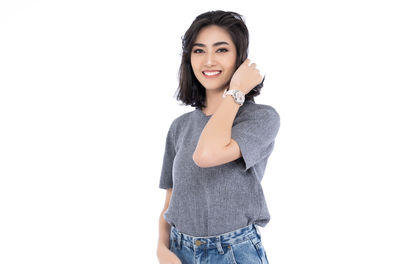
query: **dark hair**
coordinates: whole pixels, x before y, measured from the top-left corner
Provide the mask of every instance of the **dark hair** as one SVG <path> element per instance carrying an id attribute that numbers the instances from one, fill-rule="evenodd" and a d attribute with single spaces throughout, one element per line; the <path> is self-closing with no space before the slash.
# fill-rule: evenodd
<path id="1" fill-rule="evenodd" d="M 193 22 L 182 38 L 182 58 L 179 70 L 179 83 L 177 99 L 181 101 L 186 105 L 190 105 L 199 108 L 205 107 L 206 92 L 204 87 L 197 79 L 193 72 L 191 65 L 191 51 L 195 40 L 199 32 L 204 26 L 215 25 L 222 27 L 229 33 L 232 40 L 235 45 L 237 52 L 237 57 L 235 66 L 235 70 L 248 58 L 249 34 L 244 20 L 240 14 L 230 11 L 216 10 L 218 11 L 211 11 L 198 15 Z M 254 97 L 260 94 L 260 91 L 263 86 L 265 76 L 262 81 L 262 82 L 245 95 L 245 101 L 250 100 L 254 102 Z"/>

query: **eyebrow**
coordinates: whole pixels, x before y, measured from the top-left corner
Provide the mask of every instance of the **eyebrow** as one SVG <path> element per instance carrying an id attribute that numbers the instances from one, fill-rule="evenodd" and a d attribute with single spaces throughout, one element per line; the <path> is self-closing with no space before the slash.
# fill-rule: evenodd
<path id="1" fill-rule="evenodd" d="M 224 41 L 219 41 L 221 42 L 217 42 L 213 44 L 214 48 L 216 46 L 227 44 L 225 45 L 229 45 L 230 44 Z M 194 46 L 205 47 L 205 44 L 199 43 L 194 43 L 193 46 L 194 48 Z"/>

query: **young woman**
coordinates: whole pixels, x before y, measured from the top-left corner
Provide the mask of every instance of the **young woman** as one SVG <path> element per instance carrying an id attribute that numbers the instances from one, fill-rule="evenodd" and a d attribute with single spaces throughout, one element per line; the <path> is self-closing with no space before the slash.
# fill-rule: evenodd
<path id="1" fill-rule="evenodd" d="M 182 60 L 179 73 L 179 98 L 184 104 L 194 106 L 195 110 L 181 115 L 173 120 L 167 133 L 165 149 L 159 188 L 167 190 L 165 204 L 160 216 L 157 254 L 160 264 L 197 263 L 207 263 L 268 264 L 267 256 L 262 243 L 260 233 L 256 225 L 264 227 L 269 221 L 270 217 L 261 185 L 261 181 L 280 126 L 280 117 L 276 110 L 268 105 L 256 104 L 253 98 L 259 94 L 264 80 L 256 66 L 247 58 L 249 37 L 247 28 L 241 16 L 234 12 L 226 12 L 218 10 L 204 13 L 196 17 L 182 39 Z"/>

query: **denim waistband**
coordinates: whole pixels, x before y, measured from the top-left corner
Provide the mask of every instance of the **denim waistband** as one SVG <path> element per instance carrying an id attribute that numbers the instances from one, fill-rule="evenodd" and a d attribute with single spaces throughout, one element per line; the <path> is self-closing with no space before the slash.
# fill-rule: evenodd
<path id="1" fill-rule="evenodd" d="M 202 248 L 206 249 L 217 248 L 220 253 L 223 252 L 222 247 L 228 246 L 242 242 L 246 240 L 251 240 L 255 244 L 259 243 L 261 239 L 261 236 L 257 226 L 254 224 L 249 225 L 230 232 L 218 235 L 205 237 L 198 237 L 185 234 L 181 232 L 175 227 L 171 226 L 170 238 L 170 242 L 175 244 L 179 249 L 183 245 L 195 249 Z"/>

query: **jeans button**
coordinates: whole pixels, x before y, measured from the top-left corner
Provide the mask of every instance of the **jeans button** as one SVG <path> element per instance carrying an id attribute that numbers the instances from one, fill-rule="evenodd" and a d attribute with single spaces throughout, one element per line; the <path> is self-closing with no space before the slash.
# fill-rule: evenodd
<path id="1" fill-rule="evenodd" d="M 197 241 L 195 242 L 196 246 L 199 246 L 204 243 L 199 240 L 195 240 Z"/>

